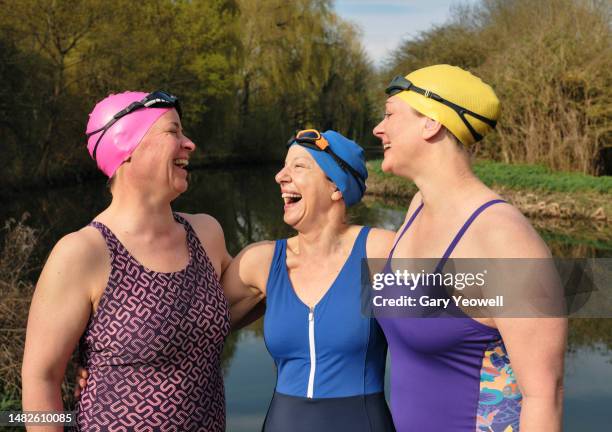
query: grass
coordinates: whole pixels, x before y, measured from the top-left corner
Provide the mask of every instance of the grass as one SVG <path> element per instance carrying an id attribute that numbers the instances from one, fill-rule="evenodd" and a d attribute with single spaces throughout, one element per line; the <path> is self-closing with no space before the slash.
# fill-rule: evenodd
<path id="1" fill-rule="evenodd" d="M 0 411 L 19 410 L 21 406 L 21 401 L 13 395 L 4 394 L 6 395 L 0 395 Z"/>
<path id="2" fill-rule="evenodd" d="M 557 172 L 541 165 L 517 164 L 508 164 L 490 161 L 479 161 L 473 165 L 475 173 L 484 183 L 490 186 L 501 185 L 514 189 L 527 189 L 536 191 L 555 192 L 579 192 L 584 191 L 605 194 L 612 193 L 612 176 L 597 177 L 575 172 Z"/>
<path id="3" fill-rule="evenodd" d="M 528 216 L 555 217 L 568 219 L 577 218 L 606 221 L 612 217 L 612 201 L 610 197 L 612 190 L 612 177 L 597 177 L 575 172 L 558 172 L 541 165 L 509 164 L 484 160 L 479 160 L 472 166 L 477 176 L 488 186 L 515 205 Z M 368 161 L 369 176 L 368 182 L 368 193 L 377 196 L 406 199 L 412 197 L 417 190 L 416 186 L 409 180 L 381 172 L 381 159 Z"/>
<path id="4" fill-rule="evenodd" d="M 473 169 L 477 176 L 489 187 L 501 186 L 512 189 L 521 189 L 533 191 L 552 192 L 592 192 L 604 194 L 612 193 L 612 177 L 597 177 L 575 172 L 556 172 L 542 165 L 518 164 L 508 164 L 499 162 L 480 160 L 474 164 Z M 415 188 L 410 182 L 382 172 L 381 167 L 382 160 L 378 159 L 368 162 L 368 169 L 370 173 L 381 177 L 387 181 L 395 181 L 399 185 Z"/>

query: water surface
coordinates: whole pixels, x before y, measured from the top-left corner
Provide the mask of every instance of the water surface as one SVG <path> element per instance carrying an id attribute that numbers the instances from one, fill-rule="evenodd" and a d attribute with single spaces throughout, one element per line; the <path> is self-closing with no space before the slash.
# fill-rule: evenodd
<path id="1" fill-rule="evenodd" d="M 234 254 L 249 243 L 265 239 L 277 239 L 292 235 L 292 230 L 282 222 L 282 202 L 278 188 L 272 179 L 277 167 L 225 170 L 209 169 L 192 172 L 190 190 L 174 202 L 174 210 L 196 213 L 201 212 L 210 214 L 217 218 L 223 226 L 229 251 Z M 570 327 L 569 351 L 566 357 L 565 390 L 565 430 L 583 432 L 609 430 L 612 401 L 612 320 L 582 320 L 572 320 Z M 259 431 L 274 388 L 276 371 L 263 343 L 261 320 L 248 328 L 229 336 L 224 354 L 228 416 L 228 432 Z M 11 198 L 0 207 L 0 222 L 29 213 L 28 224 L 39 229 L 41 241 L 34 258 L 36 265 L 43 261 L 52 246 L 60 237 L 85 225 L 108 204 L 110 197 L 103 181 L 43 191 L 30 191 Z M 555 255 L 561 257 L 612 257 L 612 243 L 609 232 L 586 222 L 533 220 L 534 224 Z M 402 205 L 386 203 L 376 199 L 369 198 L 351 210 L 351 219 L 354 223 L 371 225 L 396 230 L 405 218 Z"/>

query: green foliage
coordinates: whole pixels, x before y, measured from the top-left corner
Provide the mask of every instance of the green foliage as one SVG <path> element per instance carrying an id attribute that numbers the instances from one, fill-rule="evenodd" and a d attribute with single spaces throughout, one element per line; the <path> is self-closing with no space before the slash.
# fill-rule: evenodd
<path id="1" fill-rule="evenodd" d="M 278 156 L 284 152 L 283 144 L 296 129 L 312 127 L 323 129 L 334 128 L 355 139 L 369 138 L 372 125 L 369 96 L 367 92 L 368 84 L 372 77 L 371 68 L 359 43 L 354 29 L 335 15 L 328 0 L 302 0 L 291 2 L 279 0 L 239 0 L 242 28 L 242 61 L 239 73 L 239 90 L 238 111 L 241 115 L 239 127 L 238 151 L 244 151 L 254 147 L 260 152 L 259 146 L 272 144 Z"/>
<path id="2" fill-rule="evenodd" d="M 290 134 L 303 127 L 335 128 L 356 139 L 369 138 L 372 124 L 367 87 L 373 74 L 354 29 L 335 15 L 328 0 L 301 0 L 294 2 L 274 0 L 154 0 L 143 2 L 124 0 L 54 0 L 24 0 L 17 2 L 0 2 L 0 77 L 3 83 L 0 96 L 0 144 L 7 171 L 0 182 L 43 181 L 69 172 L 94 171 L 84 147 L 87 115 L 97 101 L 114 91 L 166 89 L 179 96 L 184 108 L 184 125 L 190 137 L 203 149 L 200 154 L 221 157 L 239 154 L 260 159 L 278 159 Z"/>
<path id="3" fill-rule="evenodd" d="M 515 189 L 539 190 L 555 192 L 576 192 L 587 191 L 608 194 L 612 193 L 612 177 L 597 177 L 575 172 L 569 172 L 553 171 L 548 167 L 541 165 L 515 164 L 511 165 L 492 161 L 479 161 L 473 165 L 477 176 L 486 184 L 496 184 L 505 186 Z"/>
<path id="4" fill-rule="evenodd" d="M 422 33 L 416 39 L 405 41 L 390 58 L 383 73 L 385 83 L 392 74 L 406 74 L 417 68 L 436 63 L 449 63 L 468 69 L 493 86 L 502 103 L 502 115 L 496 132 L 474 149 L 475 155 L 507 162 L 541 163 L 554 169 L 579 171 L 592 174 L 598 171 L 598 154 L 603 147 L 611 146 L 612 124 L 612 35 L 610 26 L 611 2 L 583 0 L 483 0 L 472 7 L 455 8 L 454 18 L 446 24 Z"/>
<path id="5" fill-rule="evenodd" d="M 549 167 L 541 165 L 517 164 L 509 164 L 484 160 L 478 160 L 473 166 L 474 173 L 488 186 L 501 186 L 513 189 L 520 189 L 551 192 L 592 192 L 602 194 L 612 194 L 612 177 L 597 177 L 580 173 L 552 171 Z M 382 172 L 381 167 L 382 160 L 373 160 L 368 162 L 368 170 L 375 175 L 379 176 L 387 181 L 395 178 L 395 176 Z M 410 183 L 404 180 L 406 184 Z"/>

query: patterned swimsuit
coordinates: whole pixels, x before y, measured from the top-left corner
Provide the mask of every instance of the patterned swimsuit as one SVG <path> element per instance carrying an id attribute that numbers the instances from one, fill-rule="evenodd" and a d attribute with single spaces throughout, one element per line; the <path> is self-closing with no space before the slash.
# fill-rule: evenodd
<path id="1" fill-rule="evenodd" d="M 111 263 L 111 271 L 108 283 L 95 314 L 91 316 L 85 332 L 80 341 L 81 362 L 89 371 L 87 385 L 77 405 L 77 422 L 79 430 L 94 431 L 225 431 L 225 405 L 221 363 L 221 352 L 230 327 L 228 306 L 215 271 L 195 232 L 186 220 L 175 214 L 175 219 L 185 227 L 190 259 L 184 270 L 171 273 L 154 272 L 143 267 L 125 248 L 107 226 L 95 221 L 89 225 L 100 231 L 108 247 Z"/>

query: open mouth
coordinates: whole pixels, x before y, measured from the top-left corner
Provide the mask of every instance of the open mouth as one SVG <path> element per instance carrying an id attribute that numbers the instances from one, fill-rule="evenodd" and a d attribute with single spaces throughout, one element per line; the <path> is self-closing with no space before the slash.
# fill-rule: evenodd
<path id="1" fill-rule="evenodd" d="M 285 205 L 289 205 L 294 204 L 300 201 L 302 197 L 300 194 L 294 193 L 282 193 L 281 196 L 284 201 Z"/>
<path id="2" fill-rule="evenodd" d="M 175 166 L 185 169 L 189 164 L 188 160 L 186 159 L 174 159 L 173 162 Z"/>
<path id="3" fill-rule="evenodd" d="M 390 144 L 383 144 L 383 152 L 388 149 L 392 147 L 391 146 Z"/>

